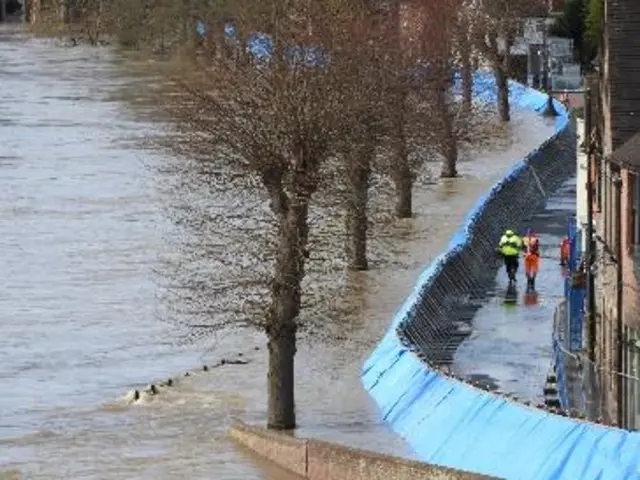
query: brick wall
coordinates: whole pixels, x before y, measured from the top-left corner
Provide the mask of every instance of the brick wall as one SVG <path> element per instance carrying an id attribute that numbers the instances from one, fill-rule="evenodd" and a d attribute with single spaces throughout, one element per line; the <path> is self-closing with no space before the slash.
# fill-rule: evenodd
<path id="1" fill-rule="evenodd" d="M 640 130 L 640 0 L 605 0 L 603 50 L 601 54 L 601 82 L 599 86 L 599 107 L 601 115 L 598 123 L 602 130 L 601 137 L 604 156 L 608 156 Z M 616 265 L 608 260 L 600 245 L 598 255 L 598 274 L 596 280 L 596 297 L 598 332 L 597 358 L 601 368 L 603 414 L 607 422 L 615 422 L 618 405 L 616 401 L 617 388 L 616 375 L 611 372 L 615 369 L 615 354 L 618 335 L 616 328 L 617 311 L 616 307 Z M 604 174 L 601 178 L 602 212 L 596 216 L 596 233 L 606 241 L 610 249 L 615 251 L 615 190 L 609 178 L 608 165 L 601 164 Z M 623 189 L 621 204 L 622 213 L 623 270 L 628 288 L 635 288 L 635 281 L 631 283 L 630 268 L 632 259 L 626 254 L 627 222 L 628 196 L 624 194 L 628 189 L 627 175 L 622 171 Z"/>
<path id="2" fill-rule="evenodd" d="M 604 82 L 602 90 L 605 119 L 604 144 L 605 154 L 609 154 L 620 146 L 640 129 L 640 0 L 605 0 L 605 26 L 603 60 L 603 78 Z"/>

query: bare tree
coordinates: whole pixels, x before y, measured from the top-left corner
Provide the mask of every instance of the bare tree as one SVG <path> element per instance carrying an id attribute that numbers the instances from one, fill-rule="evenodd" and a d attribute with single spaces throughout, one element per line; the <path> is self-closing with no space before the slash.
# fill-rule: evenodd
<path id="1" fill-rule="evenodd" d="M 194 0 L 183 2 L 168 0 L 61 0 L 45 2 L 33 2 L 30 6 L 30 16 L 32 28 L 35 32 L 68 40 L 71 45 L 86 43 L 93 45 L 115 43 L 126 47 L 152 51 L 161 54 L 173 53 L 178 46 L 184 46 L 186 39 L 195 37 L 194 29 L 195 25 L 194 12 L 197 6 Z M 216 8 L 223 8 L 226 0 L 216 1 Z"/>
<path id="2" fill-rule="evenodd" d="M 367 237 L 369 218 L 367 212 L 371 178 L 375 163 L 376 149 L 385 137 L 389 114 L 398 107 L 389 102 L 393 78 L 391 71 L 387 63 L 391 54 L 395 53 L 393 40 L 388 35 L 389 20 L 388 7 L 377 1 L 364 2 L 362 13 L 352 28 L 352 34 L 358 29 L 354 36 L 364 43 L 357 48 L 359 55 L 357 77 L 353 79 L 363 86 L 359 91 L 360 95 L 349 103 L 349 107 L 356 117 L 353 130 L 345 133 L 344 154 L 346 158 L 344 177 L 347 186 L 345 194 L 346 248 L 348 267 L 355 270 L 368 270 L 367 247 Z"/>
<path id="3" fill-rule="evenodd" d="M 350 108 L 354 99 L 375 93 L 361 91 L 368 85 L 359 83 L 361 59 L 358 45 L 366 43 L 353 38 L 353 26 L 358 23 L 358 13 L 352 2 L 310 3 L 303 5 L 274 0 L 256 6 L 252 4 L 236 4 L 233 16 L 238 32 L 251 32 L 257 25 L 269 33 L 269 53 L 262 58 L 252 57 L 242 62 L 209 53 L 180 83 L 191 101 L 181 103 L 179 115 L 189 125 L 207 134 L 212 151 L 223 151 L 258 177 L 270 200 L 270 207 L 276 223 L 276 255 L 271 282 L 271 297 L 267 313 L 261 324 L 267 334 L 269 351 L 268 392 L 268 427 L 278 429 L 295 427 L 294 388 L 294 358 L 296 350 L 296 334 L 302 302 L 302 287 L 309 250 L 309 218 L 312 201 L 331 158 L 337 157 L 344 133 L 358 127 L 360 121 Z M 209 24 L 219 23 L 214 14 L 207 19 Z M 322 45 L 323 52 L 311 49 L 312 45 Z M 316 61 L 311 65 L 308 58 L 315 56 Z"/>
<path id="4" fill-rule="evenodd" d="M 473 33 L 476 46 L 491 64 L 495 76 L 497 88 L 497 106 L 500 119 L 505 122 L 510 121 L 510 110 L 508 80 L 510 72 L 510 53 L 526 17 L 540 12 L 540 6 L 536 3 L 529 0 L 480 0 L 467 6 L 474 15 L 474 22 L 470 29 Z"/>
<path id="5" fill-rule="evenodd" d="M 407 124 L 409 112 L 409 97 L 412 87 L 407 72 L 411 64 L 417 60 L 421 53 L 413 41 L 412 25 L 409 20 L 411 3 L 404 3 L 399 0 L 390 1 L 386 22 L 387 38 L 390 39 L 388 61 L 389 68 L 394 69 L 393 84 L 390 93 L 390 99 L 393 103 L 394 108 L 390 111 L 390 142 L 391 146 L 390 171 L 396 191 L 395 214 L 398 218 L 410 218 L 413 212 L 412 201 L 412 190 L 415 179 L 415 172 L 410 163 L 407 132 Z"/>
<path id="6" fill-rule="evenodd" d="M 472 29 L 474 26 L 474 22 L 471 10 L 464 2 L 459 6 L 456 25 L 455 38 L 455 46 L 457 61 L 459 67 L 460 73 L 461 90 L 465 114 L 471 115 L 472 111 L 473 89 L 473 73 L 474 39 Z"/>
<path id="7" fill-rule="evenodd" d="M 473 85 L 470 37 L 468 33 L 468 18 L 465 14 L 463 0 L 454 0 L 444 4 L 430 0 L 417 0 L 406 6 L 406 21 L 402 22 L 404 39 L 403 43 L 414 62 L 407 68 L 414 74 L 410 76 L 408 109 L 404 111 L 404 129 L 401 133 L 414 145 L 420 145 L 421 158 L 411 166 L 413 179 L 425 158 L 436 158 L 441 161 L 440 176 L 445 178 L 457 176 L 457 164 L 461 148 L 484 143 L 488 137 L 480 134 L 489 131 L 484 128 L 489 120 L 485 106 L 472 101 Z M 459 63 L 463 63 L 462 97 L 456 95 L 454 85 Z"/>
<path id="8" fill-rule="evenodd" d="M 435 157 L 442 159 L 440 175 L 444 177 L 455 177 L 457 173 L 457 162 L 461 145 L 477 141 L 478 114 L 482 110 L 482 119 L 486 120 L 485 110 L 472 108 L 472 69 L 471 62 L 472 48 L 467 17 L 464 12 L 462 0 L 443 3 L 430 0 L 415 0 L 408 2 L 391 2 L 388 37 L 395 39 L 396 50 L 390 62 L 397 74 L 389 97 L 393 99 L 393 108 L 389 114 L 392 155 L 390 162 L 390 172 L 396 188 L 396 217 L 407 218 L 412 216 L 412 191 L 419 172 L 428 159 Z M 453 96 L 454 74 L 458 63 L 463 63 L 463 102 Z"/>
<path id="9" fill-rule="evenodd" d="M 453 79 L 455 54 L 454 47 L 458 26 L 458 21 L 461 4 L 460 0 L 450 0 L 445 6 L 438 2 L 426 1 L 419 4 L 423 20 L 423 26 L 420 36 L 424 46 L 423 50 L 429 63 L 429 69 L 427 81 L 429 96 L 433 107 L 435 127 L 433 131 L 437 133 L 431 141 L 443 158 L 441 173 L 442 177 L 457 177 L 458 138 L 455 126 L 455 110 L 456 106 L 452 97 Z"/>
<path id="10" fill-rule="evenodd" d="M 69 41 L 73 45 L 85 42 L 94 45 L 108 42 L 108 28 L 111 3 L 104 0 L 66 0 L 68 1 L 31 2 L 28 9 L 31 27 L 34 32 L 52 36 L 57 36 Z"/>

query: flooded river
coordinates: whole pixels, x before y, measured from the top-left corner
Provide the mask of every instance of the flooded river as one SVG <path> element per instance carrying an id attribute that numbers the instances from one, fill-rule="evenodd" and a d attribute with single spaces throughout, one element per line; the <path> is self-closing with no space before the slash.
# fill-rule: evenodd
<path id="1" fill-rule="evenodd" d="M 130 140 L 157 136 L 165 130 L 158 122 L 135 119 L 126 103 L 114 100 L 122 88 L 145 83 L 139 78 L 122 76 L 127 66 L 106 49 L 63 48 L 41 40 L 30 40 L 3 26 L 0 36 L 0 259 L 3 274 L 0 280 L 0 388 L 0 474 L 22 473 L 25 478 L 175 478 L 186 475 L 191 479 L 287 479 L 286 475 L 266 468 L 225 440 L 225 430 L 233 416 L 257 422 L 264 418 L 265 366 L 264 338 L 249 330 L 221 332 L 198 342 L 184 342 L 185 331 L 178 319 L 167 320 L 168 296 L 160 294 L 164 259 L 193 255 L 186 244 L 180 249 L 180 228 L 168 214 L 162 167 L 176 161 L 168 152 L 140 149 Z M 510 140 L 499 152 L 479 154 L 460 165 L 463 179 L 429 185 L 415 192 L 416 217 L 394 243 L 402 261 L 384 265 L 358 277 L 362 293 L 360 314 L 333 320 L 334 341 L 302 341 L 298 356 L 298 410 L 302 433 L 410 457 L 406 447 L 390 433 L 360 386 L 358 375 L 364 357 L 380 336 L 425 263 L 437 255 L 474 201 L 514 160 L 539 144 L 553 128 L 530 113 L 515 113 Z M 148 400 L 131 406 L 124 397 L 129 390 L 170 376 L 178 378 L 175 386 Z M 245 359 L 247 365 L 227 365 L 204 373 L 200 366 L 223 359 Z M 189 368 L 194 375 L 182 376 Z"/>

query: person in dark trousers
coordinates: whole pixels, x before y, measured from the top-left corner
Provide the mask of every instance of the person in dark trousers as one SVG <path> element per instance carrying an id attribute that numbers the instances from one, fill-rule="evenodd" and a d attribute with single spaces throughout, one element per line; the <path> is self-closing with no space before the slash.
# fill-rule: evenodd
<path id="1" fill-rule="evenodd" d="M 511 283 L 516 281 L 515 275 L 519 267 L 519 255 L 523 248 L 523 240 L 512 230 L 508 229 L 501 238 L 498 247 L 498 253 L 503 257 L 507 274 Z"/>

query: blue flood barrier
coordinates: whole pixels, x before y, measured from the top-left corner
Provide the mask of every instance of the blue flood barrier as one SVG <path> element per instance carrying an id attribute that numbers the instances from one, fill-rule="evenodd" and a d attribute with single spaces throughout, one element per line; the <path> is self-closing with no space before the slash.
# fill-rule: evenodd
<path id="1" fill-rule="evenodd" d="M 563 346 L 561 341 L 554 333 L 553 338 L 553 354 L 554 369 L 556 376 L 556 383 L 558 390 L 558 400 L 559 398 L 561 408 L 565 409 L 569 408 L 569 404 L 567 382 L 565 372 L 565 363 Z"/>
<path id="2" fill-rule="evenodd" d="M 576 352 L 582 349 L 582 343 L 584 316 L 584 311 L 585 289 L 577 287 L 571 287 L 569 290 L 569 326 L 568 330 L 569 350 L 571 352 Z"/>
<path id="3" fill-rule="evenodd" d="M 516 165 L 485 195 L 479 198 L 456 233 L 451 238 L 447 251 L 428 265 L 394 316 L 389 329 L 363 366 L 361 377 L 363 385 L 378 405 L 384 418 L 398 434 L 403 437 L 421 460 L 440 465 L 510 479 L 581 479 L 615 480 L 640 478 L 640 433 L 605 427 L 559 416 L 518 404 L 450 378 L 432 370 L 401 342 L 397 332 L 398 326 L 415 318 L 420 300 L 429 294 L 429 287 L 444 269 L 448 259 L 462 249 L 472 235 L 474 226 L 489 200 L 499 195 L 502 188 L 525 171 L 528 164 L 537 158 L 534 151 Z M 514 106 L 530 109 L 542 113 L 546 107 L 547 95 L 511 81 L 510 85 Z M 481 72 L 474 76 L 474 92 L 481 100 L 492 101 L 495 97 L 495 84 L 489 74 Z M 556 118 L 556 134 L 544 143 L 553 141 L 568 128 L 568 119 L 563 106 L 554 99 L 554 106 L 562 114 Z"/>

